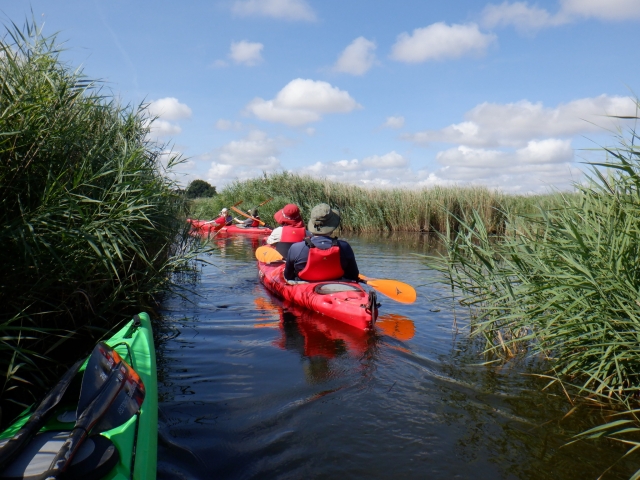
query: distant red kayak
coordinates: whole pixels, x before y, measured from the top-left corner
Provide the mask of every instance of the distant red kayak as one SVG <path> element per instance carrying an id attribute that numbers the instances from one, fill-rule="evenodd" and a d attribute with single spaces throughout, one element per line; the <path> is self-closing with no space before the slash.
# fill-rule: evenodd
<path id="1" fill-rule="evenodd" d="M 270 263 L 270 264 L 258 262 L 260 280 L 268 290 L 285 300 L 305 308 L 322 314 L 363 330 L 372 330 L 378 315 L 376 291 L 367 292 L 358 282 L 342 281 L 308 282 L 291 285 L 286 282 L 283 276 L 284 262 Z"/>
<path id="2" fill-rule="evenodd" d="M 218 230 L 218 225 L 213 222 L 210 223 L 204 220 L 190 219 L 186 219 L 192 226 L 193 232 L 204 235 L 219 233 L 219 235 L 230 234 L 242 234 L 246 235 L 250 234 L 257 235 L 271 235 L 272 229 L 265 227 L 243 227 L 236 225 L 225 226 L 219 229 Z"/>

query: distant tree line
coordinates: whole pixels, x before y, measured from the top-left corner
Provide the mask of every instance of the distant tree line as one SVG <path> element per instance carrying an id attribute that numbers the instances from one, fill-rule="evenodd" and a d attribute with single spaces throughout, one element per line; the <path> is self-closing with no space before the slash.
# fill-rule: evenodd
<path id="1" fill-rule="evenodd" d="M 197 179 L 191 182 L 186 189 L 185 192 L 186 197 L 191 199 L 196 198 L 209 198 L 217 195 L 216 187 L 203 180 Z"/>

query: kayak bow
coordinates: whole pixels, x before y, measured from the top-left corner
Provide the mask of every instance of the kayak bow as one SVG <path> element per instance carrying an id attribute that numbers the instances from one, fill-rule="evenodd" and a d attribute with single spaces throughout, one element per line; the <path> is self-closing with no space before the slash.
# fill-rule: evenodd
<path id="1" fill-rule="evenodd" d="M 141 313 L 105 342 L 111 347 L 130 365 L 144 385 L 146 393 L 139 412 L 120 425 L 98 434 L 91 434 L 82 444 L 64 474 L 65 479 L 89 478 L 122 480 L 130 478 L 137 480 L 155 478 L 157 462 L 157 382 L 155 352 L 150 320 L 146 313 Z M 40 478 L 67 439 L 76 422 L 76 410 L 78 403 L 79 391 L 87 363 L 85 362 L 72 382 L 59 405 L 55 407 L 49 419 L 38 433 L 0 473 L 0 479 L 35 479 Z M 35 410 L 30 408 L 0 435 L 0 450 L 28 422 Z M 118 414 L 122 406 L 119 402 L 117 406 Z"/>

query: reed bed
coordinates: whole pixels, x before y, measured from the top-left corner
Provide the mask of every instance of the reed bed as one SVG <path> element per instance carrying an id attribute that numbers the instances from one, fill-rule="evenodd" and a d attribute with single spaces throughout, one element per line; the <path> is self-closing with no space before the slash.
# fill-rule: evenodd
<path id="1" fill-rule="evenodd" d="M 166 165 L 161 162 L 162 147 L 147 141 L 150 119 L 144 108 L 124 107 L 81 74 L 60 60 L 55 37 L 46 39 L 32 22 L 20 29 L 14 24 L 0 41 L 0 265 L 0 371 L 3 377 L 0 387 L 4 423 L 10 419 L 11 404 L 28 405 L 57 377 L 65 362 L 76 360 L 90 342 L 70 344 L 70 339 L 95 337 L 142 309 L 154 308 L 156 297 L 172 286 L 172 273 L 189 270 L 194 254 L 182 232 L 187 205 L 165 173 L 180 159 L 174 158 Z"/>
<path id="2" fill-rule="evenodd" d="M 300 207 L 304 218 L 308 218 L 312 208 L 319 203 L 328 203 L 341 211 L 342 218 L 341 227 L 344 231 L 363 232 L 398 231 L 429 232 L 444 232 L 453 220 L 446 213 L 451 212 L 457 216 L 467 214 L 473 211 L 478 212 L 487 228 L 493 232 L 503 231 L 505 223 L 505 212 L 514 211 L 525 213 L 533 212 L 541 205 L 544 209 L 560 200 L 559 194 L 532 196 L 519 196 L 509 195 L 482 187 L 436 187 L 425 189 L 368 189 L 337 182 L 331 182 L 284 172 L 232 183 L 211 199 L 196 199 L 191 206 L 191 215 L 195 218 L 215 218 L 222 207 L 232 205 L 242 200 L 240 207 L 246 209 L 257 205 L 269 198 L 274 199 L 260 208 L 261 219 L 273 223 L 273 214 L 287 203 L 295 203 Z"/>
<path id="3" fill-rule="evenodd" d="M 539 209 L 538 214 L 523 215 L 509 214 L 504 234 L 494 236 L 480 213 L 454 217 L 459 228 L 455 236 L 442 235 L 446 252 L 441 258 L 432 258 L 429 263 L 442 272 L 450 282 L 458 300 L 471 308 L 474 316 L 473 333 L 485 337 L 487 355 L 506 359 L 522 354 L 544 358 L 549 368 L 548 377 L 551 383 L 560 383 L 572 394 L 587 398 L 590 403 L 621 409 L 609 417 L 609 422 L 582 434 L 578 438 L 606 436 L 627 443 L 634 450 L 640 447 L 640 422 L 638 404 L 640 392 L 640 152 L 637 133 L 633 130 L 618 134 L 616 147 L 604 149 L 605 161 L 592 165 L 592 176 L 586 184 L 576 186 L 578 194 L 565 197 L 552 209 Z"/>

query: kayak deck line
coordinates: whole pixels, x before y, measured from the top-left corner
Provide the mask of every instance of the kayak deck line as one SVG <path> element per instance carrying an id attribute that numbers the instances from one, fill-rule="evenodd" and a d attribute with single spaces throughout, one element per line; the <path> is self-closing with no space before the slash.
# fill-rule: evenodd
<path id="1" fill-rule="evenodd" d="M 130 364 L 143 382 L 146 393 L 139 412 L 121 425 L 96 435 L 90 435 L 74 457 L 69 468 L 64 475 L 65 479 L 84 478 L 98 478 L 106 480 L 122 480 L 132 478 L 136 480 L 155 478 L 157 466 L 157 416 L 158 406 L 156 360 L 150 317 L 145 313 L 140 313 L 105 342 Z M 39 478 L 49 465 L 75 425 L 78 396 L 83 375 L 89 359 L 86 359 L 62 400 L 43 427 L 12 463 L 0 472 L 0 479 L 24 479 Z M 0 434 L 0 447 L 27 422 L 33 412 L 32 407 Z"/>

